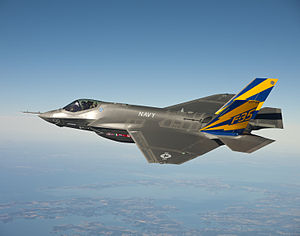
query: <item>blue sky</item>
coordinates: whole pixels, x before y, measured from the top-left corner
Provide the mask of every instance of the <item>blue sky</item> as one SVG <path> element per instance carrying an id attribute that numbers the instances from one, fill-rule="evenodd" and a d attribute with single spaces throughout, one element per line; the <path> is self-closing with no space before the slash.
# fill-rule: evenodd
<path id="1" fill-rule="evenodd" d="M 299 111 L 300 63 L 300 1 L 258 0 L 254 1 L 82 1 L 0 1 L 0 71 L 1 139 L 10 142 L 39 138 L 46 131 L 48 135 L 45 140 L 56 137 L 58 132 L 64 134 L 69 133 L 71 139 L 81 138 L 72 135 L 74 131 L 60 130 L 36 118 L 22 115 L 18 112 L 25 109 L 45 111 L 61 107 L 77 98 L 91 98 L 108 101 L 157 106 L 165 106 L 213 94 L 226 92 L 235 93 L 256 77 L 267 77 L 280 78 L 264 106 L 282 107 L 284 115 L 285 131 L 262 131 L 282 143 L 276 150 L 280 151 L 282 146 L 298 155 L 297 136 Z M 95 136 L 91 135 L 91 139 L 99 141 Z M 64 141 L 65 136 L 59 136 Z"/>

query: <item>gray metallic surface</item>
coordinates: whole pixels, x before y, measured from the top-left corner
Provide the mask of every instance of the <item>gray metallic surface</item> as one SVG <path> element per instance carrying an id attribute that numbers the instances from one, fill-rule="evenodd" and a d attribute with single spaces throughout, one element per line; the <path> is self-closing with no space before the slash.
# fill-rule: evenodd
<path id="1" fill-rule="evenodd" d="M 170 110 L 174 111 L 184 109 L 184 111 L 189 111 L 202 113 L 203 112 L 213 114 L 220 108 L 236 94 L 215 94 L 217 95 L 213 95 L 194 100 L 170 106 L 164 108 Z"/>
<path id="2" fill-rule="evenodd" d="M 231 149 L 231 150 L 240 152 L 251 153 L 275 141 L 275 140 L 268 139 L 260 136 L 254 135 L 238 135 L 240 136 L 230 137 L 226 136 L 222 137 L 220 137 L 220 140 Z"/>
<path id="3" fill-rule="evenodd" d="M 257 130 L 267 128 L 278 128 L 283 129 L 283 125 L 281 109 L 277 108 L 263 107 L 258 113 L 255 118 L 249 122 L 249 125 L 248 130 L 250 127 L 250 130 Z"/>
<path id="4" fill-rule="evenodd" d="M 39 114 L 42 119 L 61 127 L 67 127 L 92 131 L 101 136 L 115 141 L 128 143 L 135 142 L 146 158 L 149 163 L 162 163 L 179 164 L 192 159 L 225 144 L 234 151 L 251 152 L 260 148 L 274 141 L 257 136 L 251 135 L 242 135 L 238 138 L 219 137 L 198 131 L 207 124 L 212 118 L 215 112 L 234 96 L 233 94 L 218 94 L 163 108 L 140 106 L 117 103 L 113 103 L 84 99 L 75 101 L 62 109 L 55 110 Z M 282 119 L 280 124 L 280 119 L 274 120 L 281 113 L 280 109 L 270 108 L 265 109 L 261 109 L 259 120 L 254 120 L 248 128 L 249 133 L 254 129 L 266 128 L 268 126 L 277 127 L 282 127 Z M 77 111 L 67 109 L 72 103 L 89 102 L 94 105 Z M 268 119 L 264 119 L 270 114 L 278 114 Z"/>

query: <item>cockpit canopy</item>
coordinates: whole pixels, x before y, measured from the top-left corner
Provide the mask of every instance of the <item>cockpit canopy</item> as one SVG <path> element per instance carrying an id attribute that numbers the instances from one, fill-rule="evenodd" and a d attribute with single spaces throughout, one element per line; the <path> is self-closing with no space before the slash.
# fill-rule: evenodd
<path id="1" fill-rule="evenodd" d="M 76 112 L 90 109 L 95 108 L 101 103 L 100 101 L 89 99 L 79 99 L 69 104 L 63 108 L 64 110 L 72 112 Z"/>

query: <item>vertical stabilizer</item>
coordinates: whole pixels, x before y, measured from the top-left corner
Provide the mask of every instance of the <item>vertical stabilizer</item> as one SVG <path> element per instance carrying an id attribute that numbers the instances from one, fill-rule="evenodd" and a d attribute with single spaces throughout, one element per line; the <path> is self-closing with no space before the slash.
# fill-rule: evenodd
<path id="1" fill-rule="evenodd" d="M 206 126 L 201 129 L 202 132 L 210 133 L 216 135 L 229 135 L 234 136 L 241 135 L 244 131 L 248 124 L 250 120 L 254 118 L 257 113 L 260 109 L 269 94 L 276 83 L 278 79 L 262 78 L 256 78 L 241 91 L 237 94 L 215 113 L 216 115 Z"/>
<path id="2" fill-rule="evenodd" d="M 259 101 L 260 103 L 256 110 L 258 110 L 261 108 L 264 102 L 275 85 L 277 83 L 278 79 L 266 78 L 256 78 L 251 82 L 231 99 L 218 110 L 215 114 L 219 114 L 228 107 L 236 100 L 252 100 Z"/>

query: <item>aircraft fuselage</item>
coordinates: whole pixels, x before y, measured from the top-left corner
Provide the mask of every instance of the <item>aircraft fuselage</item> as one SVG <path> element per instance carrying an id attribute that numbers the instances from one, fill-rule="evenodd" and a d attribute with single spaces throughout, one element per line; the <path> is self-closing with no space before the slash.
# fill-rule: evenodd
<path id="1" fill-rule="evenodd" d="M 126 130 L 133 128 L 139 128 L 147 123 L 149 129 L 157 127 L 157 123 L 162 128 L 175 129 L 184 132 L 194 133 L 198 135 L 204 135 L 199 132 L 200 128 L 210 120 L 211 116 L 205 113 L 201 113 L 178 111 L 171 111 L 161 108 L 114 103 L 102 102 L 99 101 L 99 103 L 95 108 L 74 112 L 68 111 L 63 108 L 43 113 L 38 116 L 43 119 L 60 127 L 67 127 L 91 131 L 95 132 L 102 137 L 121 142 L 134 142 L 133 140 Z"/>
<path id="2" fill-rule="evenodd" d="M 90 99 L 79 99 L 60 109 L 38 114 L 43 119 L 58 126 L 92 131 L 102 137 L 120 142 L 135 143 L 142 152 L 149 163 L 157 163 L 180 164 L 202 155 L 224 145 L 236 152 L 251 153 L 275 141 L 274 140 L 251 134 L 251 131 L 268 128 L 283 128 L 282 117 L 280 108 L 261 107 L 278 79 L 266 78 L 256 78 L 237 94 L 217 94 L 177 104 L 163 108 L 104 102 Z"/>

